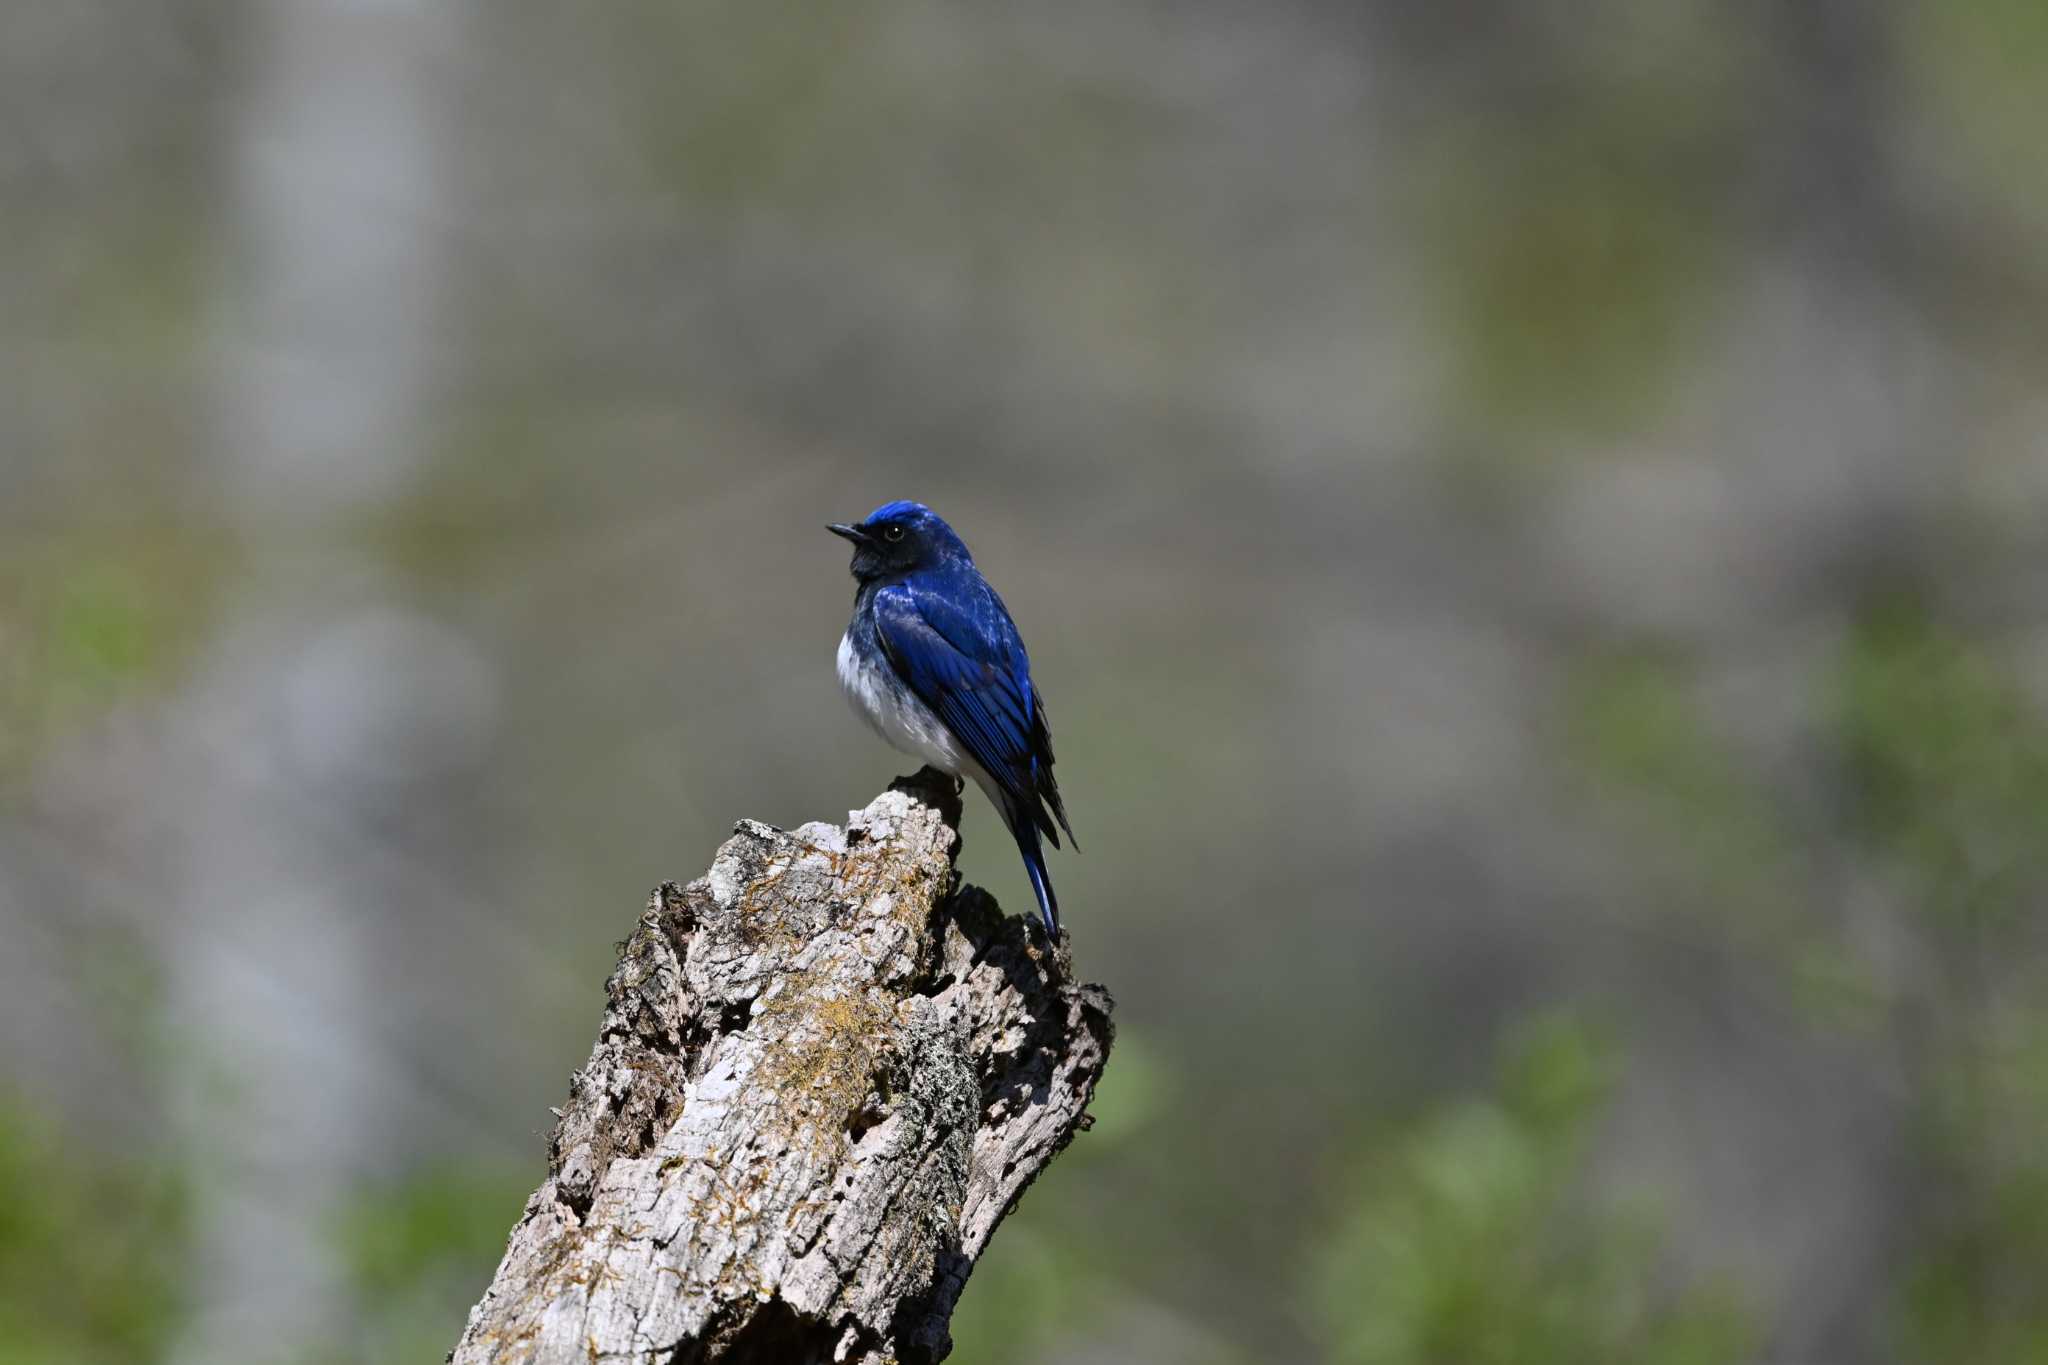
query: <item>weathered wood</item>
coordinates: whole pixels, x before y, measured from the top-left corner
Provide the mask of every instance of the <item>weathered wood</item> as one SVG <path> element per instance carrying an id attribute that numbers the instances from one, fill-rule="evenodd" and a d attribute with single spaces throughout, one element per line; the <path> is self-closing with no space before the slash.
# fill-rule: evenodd
<path id="1" fill-rule="evenodd" d="M 993 900 L 954 875 L 960 805 L 952 781 L 928 770 L 895 784 L 842 828 L 814 823 L 789 832 L 743 821 L 700 881 L 657 888 L 609 979 L 603 1027 L 550 1140 L 548 1177 L 529 1201 L 494 1278 L 449 1359 L 457 1365 L 744 1362 L 937 1362 L 950 1350 L 947 1321 L 977 1257 L 1032 1178 L 1089 1122 L 1085 1110 L 1111 1046 L 1110 999 L 1100 986 L 1074 984 L 1027 918 L 1002 916 Z"/>

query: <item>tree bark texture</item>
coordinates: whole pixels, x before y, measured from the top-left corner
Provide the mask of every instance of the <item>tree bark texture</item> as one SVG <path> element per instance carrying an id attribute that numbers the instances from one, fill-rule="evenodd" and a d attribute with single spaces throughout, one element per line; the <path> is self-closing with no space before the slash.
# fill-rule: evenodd
<path id="1" fill-rule="evenodd" d="M 1025 917 L 1004 917 L 992 899 L 954 874 L 960 805 L 953 781 L 927 770 L 896 783 L 842 828 L 820 823 L 789 831 L 743 821 L 699 881 L 657 888 L 610 977 L 601 1032 L 550 1138 L 548 1177 L 528 1202 L 495 1275 L 449 1359 L 457 1365 L 585 1365 L 589 1362 L 919 1365 L 948 1355 L 950 1314 L 976 1260 L 1032 1179 L 1082 1128 L 1111 1044 L 1110 998 L 1100 986 L 1073 984 L 1064 958 Z"/>

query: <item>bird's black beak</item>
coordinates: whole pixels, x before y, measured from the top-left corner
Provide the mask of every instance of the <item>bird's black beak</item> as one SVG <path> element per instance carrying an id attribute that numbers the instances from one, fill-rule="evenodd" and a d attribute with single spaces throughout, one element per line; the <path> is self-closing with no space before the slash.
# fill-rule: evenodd
<path id="1" fill-rule="evenodd" d="M 857 545 L 866 545 L 872 543 L 869 535 L 859 527 L 842 523 L 827 524 L 827 530 Z"/>

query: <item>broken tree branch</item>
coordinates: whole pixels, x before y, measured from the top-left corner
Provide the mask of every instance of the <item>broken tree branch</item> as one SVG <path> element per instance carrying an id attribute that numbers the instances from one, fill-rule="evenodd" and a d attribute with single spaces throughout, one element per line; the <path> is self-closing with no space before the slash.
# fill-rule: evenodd
<path id="1" fill-rule="evenodd" d="M 960 884 L 953 871 L 960 807 L 953 781 L 928 770 L 899 781 L 841 828 L 813 823 L 790 832 L 743 821 L 700 881 L 657 888 L 610 977 L 602 1029 L 550 1140 L 548 1177 L 529 1201 L 496 1274 L 449 1359 L 457 1365 L 744 1362 L 938 1362 L 951 1350 L 947 1322 L 974 1263 L 1029 1183 L 1081 1128 L 1111 1043 L 1110 998 L 1099 986 L 1073 984 L 1026 918 L 1005 918 L 985 892 Z"/>

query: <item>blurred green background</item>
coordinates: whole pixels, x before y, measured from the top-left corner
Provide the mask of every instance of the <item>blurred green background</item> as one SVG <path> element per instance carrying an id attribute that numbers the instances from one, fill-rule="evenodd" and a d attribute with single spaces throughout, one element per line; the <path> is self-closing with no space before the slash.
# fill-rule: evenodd
<path id="1" fill-rule="evenodd" d="M 850 598 L 845 549 L 820 527 L 906 495 L 961 527 L 1031 640 L 1085 853 L 1055 865 L 1081 969 L 1116 992 L 1120 1038 L 1091 1132 L 1033 1190 L 969 1285 L 955 1331 L 968 1363 L 2048 1362 L 2048 329 L 2048 9 L 2034 0 L 1533 0 L 1159 5 L 490 3 L 413 0 L 0 0 L 0 1266 L 0 1365 L 439 1360 L 541 1170 L 548 1109 L 587 1050 L 610 957 L 652 883 L 700 872 L 734 819 L 837 819 L 902 767 L 841 706 L 830 661 Z M 969 799 L 964 868 L 1016 910 L 1030 895 L 984 804 Z"/>

